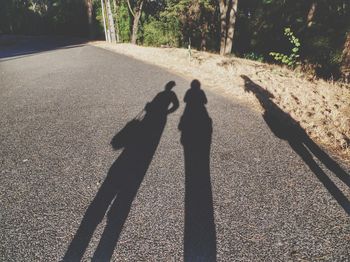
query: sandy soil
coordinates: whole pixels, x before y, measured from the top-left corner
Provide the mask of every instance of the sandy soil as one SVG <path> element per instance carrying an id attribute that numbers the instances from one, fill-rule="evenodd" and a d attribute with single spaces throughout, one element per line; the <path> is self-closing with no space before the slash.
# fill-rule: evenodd
<path id="1" fill-rule="evenodd" d="M 188 50 L 176 48 L 161 48 L 145 47 L 128 44 L 119 44 L 115 45 L 100 41 L 91 43 L 92 45 L 115 51 L 152 64 L 158 65 L 183 76 L 190 80 L 195 78 L 200 80 L 206 87 L 214 90 L 222 95 L 248 103 L 256 109 L 262 110 L 257 99 L 254 94 L 245 92 L 243 75 L 248 77 L 256 84 L 260 86 L 273 95 L 273 102 L 302 126 L 311 137 L 320 144 L 330 149 L 343 159 L 350 162 L 350 87 L 338 84 L 334 84 L 321 80 L 311 80 L 300 72 L 292 71 L 285 68 L 249 60 L 231 57 L 224 57 L 214 54 L 192 50 L 191 59 Z"/>

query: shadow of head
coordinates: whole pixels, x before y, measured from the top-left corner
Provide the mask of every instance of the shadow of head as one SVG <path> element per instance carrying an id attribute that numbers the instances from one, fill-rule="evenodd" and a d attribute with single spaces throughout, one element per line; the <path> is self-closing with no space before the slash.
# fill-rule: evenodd
<path id="1" fill-rule="evenodd" d="M 174 81 L 169 81 L 165 86 L 165 90 L 168 91 L 172 90 L 172 88 L 176 86 L 176 82 Z"/>
<path id="2" fill-rule="evenodd" d="M 196 79 L 194 79 L 191 83 L 191 87 L 192 89 L 196 89 L 199 90 L 201 85 L 200 81 Z"/>
<path id="3" fill-rule="evenodd" d="M 286 112 L 285 112 L 273 101 L 274 95 L 264 88 L 257 84 L 252 81 L 249 77 L 245 75 L 240 75 L 244 81 L 244 88 L 245 92 L 251 93 L 255 95 L 264 111 L 263 113 L 263 117 L 268 126 L 275 136 L 281 139 L 289 140 L 294 139 L 292 140 L 298 139 L 300 140 L 303 136 L 304 131 L 294 119 Z"/>
<path id="4" fill-rule="evenodd" d="M 199 80 L 196 79 L 192 81 L 190 85 L 191 87 L 186 93 L 184 99 L 185 104 L 186 102 L 186 106 L 187 110 L 194 110 L 204 106 L 206 103 L 207 105 L 207 100 L 206 96 L 204 92 L 201 88 L 201 84 Z"/>
<path id="5" fill-rule="evenodd" d="M 252 93 L 255 95 L 260 97 L 261 98 L 267 99 L 274 98 L 274 95 L 265 89 L 264 89 L 260 86 L 254 83 L 248 76 L 244 75 L 240 75 L 241 77 L 244 81 L 244 91 L 248 93 Z"/>

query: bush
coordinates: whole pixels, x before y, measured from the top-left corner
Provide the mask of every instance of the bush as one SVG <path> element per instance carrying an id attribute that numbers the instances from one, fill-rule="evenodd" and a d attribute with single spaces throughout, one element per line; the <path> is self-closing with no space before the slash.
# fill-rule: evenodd
<path id="1" fill-rule="evenodd" d="M 130 20 L 128 8 L 125 2 L 123 2 L 118 10 L 118 14 L 117 15 L 118 19 L 117 24 L 118 22 L 118 26 L 120 39 L 121 42 L 129 42 L 131 38 L 131 22 Z"/>
<path id="2" fill-rule="evenodd" d="M 299 57 L 299 51 L 300 43 L 298 38 L 294 36 L 294 34 L 291 30 L 290 28 L 285 28 L 284 31 L 284 35 L 288 37 L 289 41 L 292 45 L 291 53 L 288 55 L 281 53 L 276 52 L 272 52 L 268 53 L 277 61 L 279 61 L 283 64 L 293 67 L 298 64 L 297 61 Z"/>
<path id="3" fill-rule="evenodd" d="M 262 62 L 264 61 L 264 57 L 263 55 L 252 52 L 251 53 L 247 53 L 242 56 L 246 59 L 257 61 Z"/>
<path id="4" fill-rule="evenodd" d="M 178 47 L 179 45 L 180 37 L 178 28 L 178 24 L 174 21 L 163 21 L 165 20 L 158 21 L 152 18 L 144 24 L 143 31 L 143 44 L 150 46 L 155 46 L 168 45 L 174 47 Z"/>

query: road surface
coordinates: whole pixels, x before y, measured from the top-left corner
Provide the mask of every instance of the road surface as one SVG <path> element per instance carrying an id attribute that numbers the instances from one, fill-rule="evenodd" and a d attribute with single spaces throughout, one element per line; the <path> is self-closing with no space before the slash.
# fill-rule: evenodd
<path id="1" fill-rule="evenodd" d="M 53 39 L 39 39 L 0 49 L 0 261 L 211 261 L 346 261 L 350 260 L 349 167 L 339 166 L 323 151 L 316 147 L 308 146 L 306 151 L 301 143 L 296 145 L 272 132 L 268 122 L 261 114 L 244 105 L 214 93 L 204 86 L 188 92 L 186 104 L 183 99 L 192 82 L 161 69 L 115 53 L 80 43 Z M 162 92 L 169 81 L 176 81 L 176 86 L 171 90 Z M 146 107 L 148 111 L 132 121 Z M 114 150 L 110 143 L 114 136 L 114 146 L 120 149 Z M 166 111 L 167 106 L 175 108 L 172 113 Z M 179 102 L 178 109 L 174 92 Z"/>

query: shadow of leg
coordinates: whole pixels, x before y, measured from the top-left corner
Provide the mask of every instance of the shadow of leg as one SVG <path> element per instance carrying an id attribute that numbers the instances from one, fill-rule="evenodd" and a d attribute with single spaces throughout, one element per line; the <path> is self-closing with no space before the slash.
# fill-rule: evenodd
<path id="1" fill-rule="evenodd" d="M 346 197 L 341 191 L 320 167 L 314 160 L 311 154 L 310 153 L 303 144 L 289 141 L 290 145 L 293 149 L 303 160 L 308 166 L 310 169 L 316 176 L 329 192 L 349 215 L 350 215 L 350 203 L 348 199 Z"/>
<path id="2" fill-rule="evenodd" d="M 337 186 L 322 169 L 322 166 L 317 163 L 313 158 L 313 156 L 317 158 L 321 162 L 343 182 L 350 187 L 350 177 L 348 173 L 343 170 L 341 166 L 337 163 L 311 139 L 297 121 L 292 118 L 287 112 L 285 112 L 271 100 L 273 96 L 268 90 L 256 84 L 248 77 L 244 75 L 241 75 L 245 82 L 245 91 L 253 93 L 260 103 L 264 110 L 263 118 L 271 130 L 278 138 L 287 140 L 292 148 L 302 159 L 319 180 L 348 214 L 350 214 L 350 202 Z"/>
<path id="3" fill-rule="evenodd" d="M 216 261 L 216 237 L 212 193 L 209 166 L 209 150 L 202 147 L 194 150 L 184 146 L 185 160 L 186 186 L 185 201 L 185 222 L 184 245 L 184 261 L 192 262 L 199 261 Z"/>
<path id="4" fill-rule="evenodd" d="M 114 183 L 111 181 L 111 177 L 108 177 L 102 185 L 100 189 L 92 202 L 88 208 L 78 229 L 72 241 L 71 242 L 63 259 L 63 261 L 80 261 L 82 258 L 94 232 L 99 223 L 101 222 L 109 206 L 116 194 L 117 190 L 113 187 Z"/>
<path id="5" fill-rule="evenodd" d="M 130 211 L 133 200 L 137 193 L 137 189 L 130 192 L 121 192 L 116 198 L 107 215 L 107 224 L 105 228 L 100 241 L 92 259 L 92 261 L 110 261 L 122 230 L 124 224 L 127 218 Z"/>
<path id="6" fill-rule="evenodd" d="M 305 137 L 305 144 L 316 157 L 331 171 L 341 180 L 349 187 L 350 187 L 350 175 L 344 171 L 340 165 L 335 161 L 324 151 L 308 137 Z"/>

